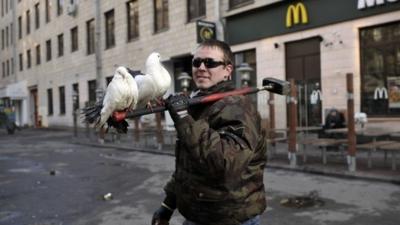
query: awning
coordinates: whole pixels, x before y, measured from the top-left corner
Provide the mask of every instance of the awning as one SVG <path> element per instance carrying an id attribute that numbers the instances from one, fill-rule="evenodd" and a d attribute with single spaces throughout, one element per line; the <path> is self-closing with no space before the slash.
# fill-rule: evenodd
<path id="1" fill-rule="evenodd" d="M 12 100 L 20 100 L 28 97 L 27 81 L 21 81 L 16 83 L 8 84 L 5 88 L 1 89 L 0 90 L 0 98 L 3 98 L 7 97 L 11 99 Z"/>

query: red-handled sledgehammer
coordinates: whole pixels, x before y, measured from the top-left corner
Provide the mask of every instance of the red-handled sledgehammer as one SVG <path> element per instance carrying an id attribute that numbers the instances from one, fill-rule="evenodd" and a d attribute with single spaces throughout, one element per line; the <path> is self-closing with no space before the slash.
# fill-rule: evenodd
<path id="1" fill-rule="evenodd" d="M 244 95 L 253 94 L 265 90 L 274 93 L 282 95 L 287 95 L 290 90 L 290 83 L 286 81 L 273 78 L 265 78 L 263 80 L 262 87 L 247 87 L 236 89 L 231 91 L 202 96 L 189 99 L 189 106 L 207 103 L 217 101 L 225 97 L 239 95 Z M 154 113 L 161 112 L 166 110 L 165 106 L 157 106 L 150 109 L 139 109 L 128 112 L 124 111 L 117 111 L 113 113 L 112 118 L 117 122 L 121 121 L 127 118 L 134 118 L 136 117 Z"/>

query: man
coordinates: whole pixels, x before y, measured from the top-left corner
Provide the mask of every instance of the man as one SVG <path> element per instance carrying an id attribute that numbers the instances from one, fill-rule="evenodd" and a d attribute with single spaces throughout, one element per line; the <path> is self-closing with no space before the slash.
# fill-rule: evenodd
<path id="1" fill-rule="evenodd" d="M 173 120 L 177 132 L 176 153 L 176 169 L 171 179 L 164 188 L 166 196 L 160 207 L 153 215 L 152 225 L 167 225 L 176 207 L 185 218 L 184 225 L 260 225 L 260 215 L 266 208 L 265 192 L 263 182 L 263 174 L 266 161 L 266 152 L 265 133 L 261 127 L 261 119 L 250 99 L 244 96 L 235 96 L 227 97 L 213 103 L 188 108 L 188 98 L 183 95 L 169 96 L 166 102 L 166 106 Z M 201 43 L 195 52 L 192 63 L 193 79 L 198 89 L 191 97 L 233 90 L 234 86 L 230 79 L 234 68 L 233 61 L 233 55 L 228 45 L 222 41 L 211 40 Z"/>

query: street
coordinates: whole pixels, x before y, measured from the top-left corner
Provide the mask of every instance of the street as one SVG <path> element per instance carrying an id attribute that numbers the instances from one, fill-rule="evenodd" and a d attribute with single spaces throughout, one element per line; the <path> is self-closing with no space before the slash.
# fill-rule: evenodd
<path id="1" fill-rule="evenodd" d="M 163 199 L 163 188 L 174 168 L 174 156 L 130 151 L 123 151 L 112 148 L 100 148 L 75 144 L 71 131 L 36 129 L 24 129 L 8 136 L 4 130 L 0 131 L 0 225 L 149 225 L 153 213 L 158 207 Z M 351 179 L 344 179 L 305 173 L 267 168 L 265 172 L 265 183 L 267 191 L 268 210 L 262 216 L 262 224 L 275 225 L 340 225 L 344 224 L 359 225 L 400 225 L 400 189 L 398 185 L 388 183 Z M 315 190 L 323 204 L 301 208 L 283 206 L 282 201 L 289 197 L 306 195 Z M 170 225 L 181 225 L 184 219 L 176 211 Z"/>

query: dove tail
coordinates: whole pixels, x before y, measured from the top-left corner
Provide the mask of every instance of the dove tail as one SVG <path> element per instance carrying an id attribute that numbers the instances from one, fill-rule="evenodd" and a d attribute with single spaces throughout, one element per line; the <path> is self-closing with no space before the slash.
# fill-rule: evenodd
<path id="1" fill-rule="evenodd" d="M 82 111 L 83 117 L 84 115 L 83 121 L 88 123 L 91 124 L 95 124 L 99 123 L 101 114 L 100 113 L 103 106 L 102 107 L 102 103 L 99 102 L 95 104 L 95 105 L 84 108 Z"/>

